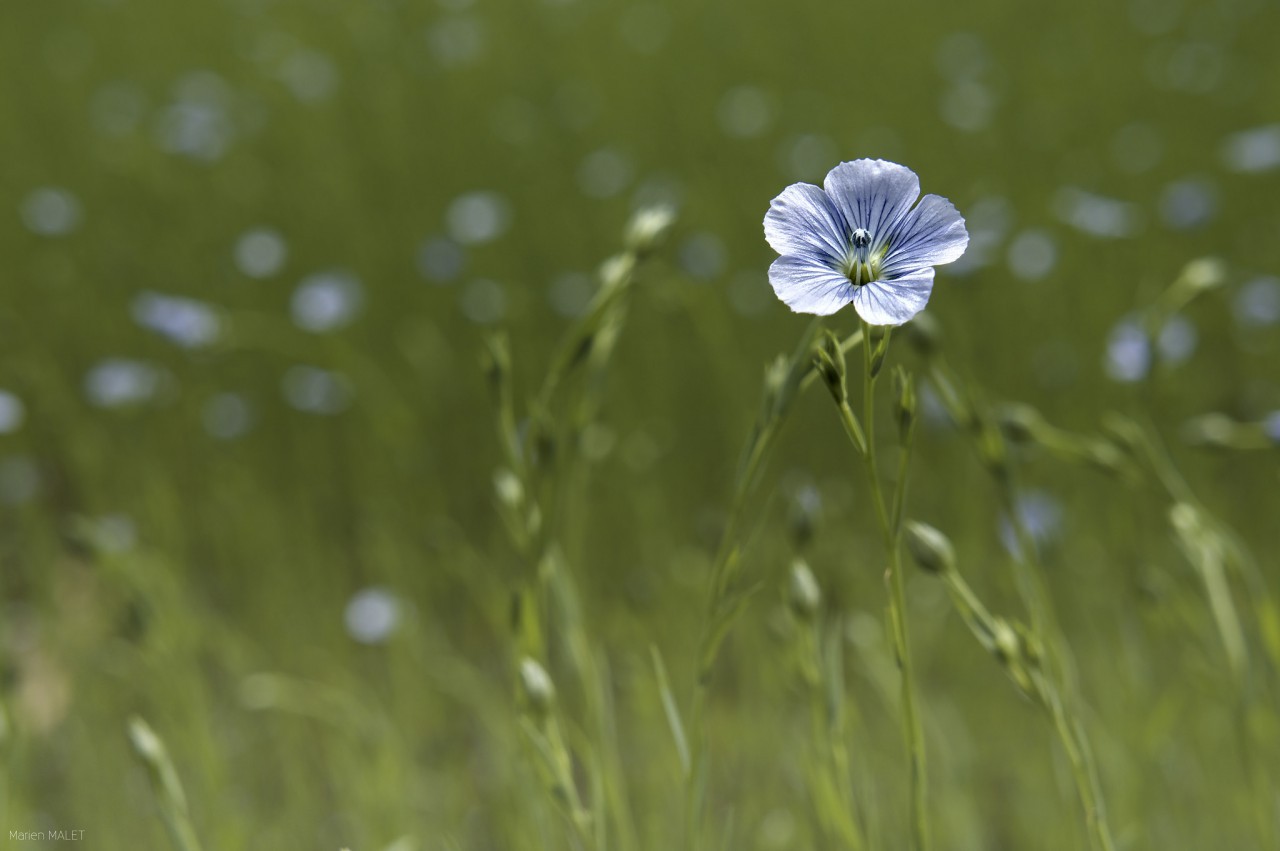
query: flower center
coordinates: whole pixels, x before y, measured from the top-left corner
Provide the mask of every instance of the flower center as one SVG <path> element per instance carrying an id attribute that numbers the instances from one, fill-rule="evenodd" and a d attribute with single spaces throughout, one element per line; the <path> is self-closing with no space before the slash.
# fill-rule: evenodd
<path id="1" fill-rule="evenodd" d="M 856 286 L 861 286 L 879 279 L 884 258 L 887 252 L 888 246 L 884 244 L 872 252 L 872 235 L 865 228 L 857 228 L 851 235 L 849 248 L 839 271 Z"/>

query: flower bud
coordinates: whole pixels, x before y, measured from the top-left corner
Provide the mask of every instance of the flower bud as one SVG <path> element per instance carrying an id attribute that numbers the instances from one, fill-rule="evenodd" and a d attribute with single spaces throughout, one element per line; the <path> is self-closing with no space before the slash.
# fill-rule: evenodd
<path id="1" fill-rule="evenodd" d="M 634 213 L 627 226 L 625 240 L 625 244 L 630 251 L 637 254 L 645 254 L 657 246 L 667 234 L 675 221 L 675 211 L 670 205 L 656 205 L 642 208 Z"/>
<path id="2" fill-rule="evenodd" d="M 157 762 L 164 757 L 164 745 L 147 722 L 135 716 L 129 719 L 128 728 L 128 735 L 132 746 L 136 753 L 149 763 Z"/>
<path id="3" fill-rule="evenodd" d="M 1036 697 L 1036 689 L 1027 669 L 1027 659 L 1024 652 L 1024 647 L 1018 630 L 1003 618 L 996 618 L 993 623 L 992 648 L 994 654 L 1001 663 L 1020 690 L 1029 697 Z"/>
<path id="4" fill-rule="evenodd" d="M 512 510 L 517 510 L 524 502 L 524 488 L 518 476 L 508 468 L 503 467 L 498 469 L 494 474 L 493 481 L 496 495 L 502 505 Z"/>
<path id="5" fill-rule="evenodd" d="M 1196 417 L 1187 422 L 1182 429 L 1184 438 L 1189 444 L 1210 447 L 1231 447 L 1235 442 L 1238 425 L 1225 414 L 1214 412 Z"/>
<path id="6" fill-rule="evenodd" d="M 1130 455 L 1135 455 L 1140 452 L 1145 441 L 1145 437 L 1140 426 L 1127 416 L 1118 412 L 1112 411 L 1104 414 L 1102 418 L 1102 425 L 1104 430 L 1118 448 Z"/>
<path id="7" fill-rule="evenodd" d="M 482 367 L 495 397 L 500 398 L 509 385 L 511 373 L 511 362 L 509 341 L 505 334 L 495 333 L 485 337 L 485 347 L 482 357 Z"/>
<path id="8" fill-rule="evenodd" d="M 904 444 L 908 440 L 916 419 L 917 405 L 914 376 L 900 366 L 895 368 L 893 375 L 895 390 L 895 411 L 898 424 L 900 438 Z"/>
<path id="9" fill-rule="evenodd" d="M 527 657 L 521 661 L 519 669 L 519 678 L 522 692 L 530 707 L 538 714 L 546 714 L 554 703 L 555 695 L 555 689 L 550 677 L 543 666 L 534 659 Z"/>
<path id="10" fill-rule="evenodd" d="M 1227 273 L 1227 265 L 1221 258 L 1213 257 L 1203 257 L 1190 261 L 1184 268 L 1181 274 L 1180 283 L 1193 293 L 1205 292 L 1219 287 L 1226 281 Z"/>
<path id="11" fill-rule="evenodd" d="M 788 601 L 793 614 L 802 622 L 811 622 L 820 610 L 822 596 L 820 588 L 811 570 L 803 560 L 797 558 L 792 564 L 789 578 Z"/>
<path id="12" fill-rule="evenodd" d="M 872 352 L 868 373 L 870 378 L 875 378 L 879 375 L 887 356 L 890 339 L 890 335 L 885 329 L 878 326 L 871 326 L 876 340 L 875 347 Z M 864 345 L 869 345 L 870 341 L 864 341 Z"/>
<path id="13" fill-rule="evenodd" d="M 1001 407 L 997 415 L 1000 428 L 1004 435 L 1012 442 L 1022 444 L 1034 442 L 1045 424 L 1043 417 L 1034 407 L 1020 403 L 1011 403 Z"/>
<path id="14" fill-rule="evenodd" d="M 1003 618 L 995 618 L 993 625 L 994 632 L 992 639 L 995 653 L 1004 664 L 1011 665 L 1020 661 L 1020 644 L 1017 633 L 1013 627 Z"/>
<path id="15" fill-rule="evenodd" d="M 1202 534 L 1203 526 L 1199 513 L 1195 507 L 1187 503 L 1180 503 L 1174 505 L 1169 511 L 1169 519 L 1176 532 L 1186 541 L 1194 541 Z"/>
<path id="16" fill-rule="evenodd" d="M 913 558 L 922 569 L 934 574 L 943 574 L 954 569 L 955 563 L 954 549 L 946 536 L 934 527 L 917 521 L 908 521 L 905 528 L 905 543 Z"/>
<path id="17" fill-rule="evenodd" d="M 788 523 L 792 541 L 797 550 L 801 550 L 807 546 L 812 539 L 822 512 L 822 502 L 820 494 L 816 488 L 811 485 L 805 485 L 797 490 L 791 500 Z"/>
<path id="18" fill-rule="evenodd" d="M 636 260 L 634 254 L 626 253 L 607 258 L 602 264 L 599 271 L 602 288 L 602 292 L 616 289 L 625 285 L 636 265 Z"/>
<path id="19" fill-rule="evenodd" d="M 1131 473 L 1132 467 L 1124 452 L 1113 443 L 1106 440 L 1097 440 L 1089 443 L 1086 448 L 1084 454 L 1089 463 L 1104 473 L 1126 475 Z"/>
<path id="20" fill-rule="evenodd" d="M 816 343 L 812 354 L 814 367 L 826 385 L 834 400 L 839 404 L 847 400 L 847 393 L 845 381 L 846 371 L 845 358 L 838 339 L 829 329 L 825 329 Z"/>

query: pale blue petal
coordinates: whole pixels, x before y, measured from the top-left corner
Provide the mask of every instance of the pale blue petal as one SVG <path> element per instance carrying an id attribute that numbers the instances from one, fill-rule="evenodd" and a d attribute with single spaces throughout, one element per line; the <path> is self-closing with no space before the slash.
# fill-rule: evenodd
<path id="1" fill-rule="evenodd" d="M 850 229 L 863 228 L 871 234 L 873 251 L 882 245 L 919 196 L 920 190 L 919 179 L 913 171 L 901 165 L 881 160 L 862 159 L 839 164 L 828 173 L 824 183 L 825 190 L 842 214 Z"/>
<path id="2" fill-rule="evenodd" d="M 840 213 L 826 193 L 819 187 L 804 183 L 797 183 L 788 187 L 772 201 L 764 220 L 765 239 L 779 255 L 799 254 L 804 255 L 817 254 L 835 261 L 843 257 L 849 244 L 849 236 Z"/>
<path id="3" fill-rule="evenodd" d="M 890 245 L 882 269 L 882 275 L 888 279 L 908 275 L 914 270 L 955 261 L 963 255 L 968 245 L 969 237 L 964 220 L 951 202 L 937 195 L 930 194 L 923 197 L 920 202 L 902 221 L 890 238 Z"/>
<path id="4" fill-rule="evenodd" d="M 815 259 L 803 256 L 784 256 L 773 262 L 769 271 L 770 282 L 779 298 L 795 312 L 822 315 L 830 315 L 846 305 L 854 298 L 854 286 L 848 279 Z"/>
<path id="5" fill-rule="evenodd" d="M 924 268 L 906 277 L 889 281 L 878 281 L 856 288 L 853 294 L 853 303 L 858 314 L 871 325 L 900 325 L 910 320 L 925 308 L 933 288 L 934 272 L 933 268 Z"/>

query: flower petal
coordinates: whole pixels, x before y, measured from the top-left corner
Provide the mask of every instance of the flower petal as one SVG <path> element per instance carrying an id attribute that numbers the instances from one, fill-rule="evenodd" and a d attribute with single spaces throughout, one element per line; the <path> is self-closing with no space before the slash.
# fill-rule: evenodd
<path id="1" fill-rule="evenodd" d="M 873 252 L 885 241 L 919 196 L 920 188 L 918 176 L 906 167 L 883 160 L 861 159 L 839 164 L 828 173 L 824 182 L 824 188 L 844 217 L 850 229 L 865 228 L 871 235 Z"/>
<path id="2" fill-rule="evenodd" d="M 901 325 L 916 316 L 927 304 L 933 287 L 934 271 L 930 266 L 896 280 L 881 280 L 856 288 L 853 294 L 853 303 L 858 314 L 869 323 L 875 325 Z"/>
<path id="3" fill-rule="evenodd" d="M 788 187 L 772 201 L 764 220 L 765 237 L 772 248 L 781 255 L 800 254 L 815 254 L 837 260 L 843 257 L 848 247 L 848 234 L 841 214 L 829 197 L 821 188 L 808 183 L 797 183 Z"/>
<path id="4" fill-rule="evenodd" d="M 770 282 L 779 298 L 795 312 L 822 315 L 830 315 L 846 305 L 854 298 L 854 286 L 846 277 L 834 271 L 817 260 L 809 257 L 792 255 L 781 257 L 772 264 L 769 271 Z"/>
<path id="5" fill-rule="evenodd" d="M 892 278 L 909 274 L 914 270 L 955 261 L 963 255 L 970 239 L 963 218 L 949 200 L 932 194 L 923 197 L 918 205 L 903 219 L 890 239 L 890 246 L 882 268 L 882 276 Z"/>

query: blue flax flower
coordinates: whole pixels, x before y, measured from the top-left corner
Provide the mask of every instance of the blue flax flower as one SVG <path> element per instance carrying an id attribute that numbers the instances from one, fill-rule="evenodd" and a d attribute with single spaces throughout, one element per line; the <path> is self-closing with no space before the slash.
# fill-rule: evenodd
<path id="1" fill-rule="evenodd" d="M 874 325 L 901 325 L 924 309 L 933 287 L 935 265 L 953 262 L 963 255 L 969 239 L 963 218 L 947 199 L 931 194 L 917 200 L 920 190 L 918 175 L 904 166 L 881 160 L 862 159 L 839 164 L 828 173 L 822 188 L 804 182 L 791 185 L 772 201 L 764 220 L 765 239 L 781 256 L 770 266 L 769 279 L 778 297 L 796 312 L 829 315 L 852 302 L 861 318 Z"/>

